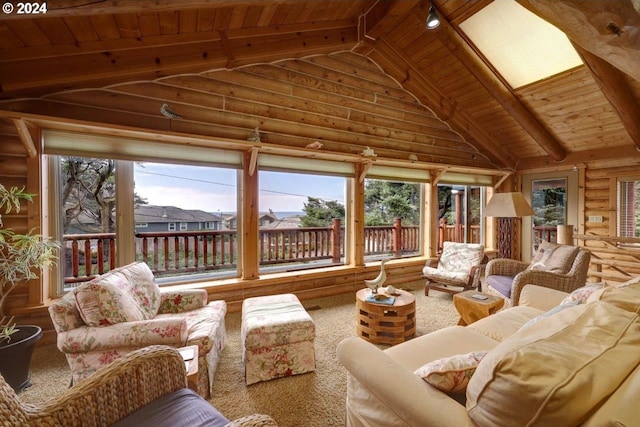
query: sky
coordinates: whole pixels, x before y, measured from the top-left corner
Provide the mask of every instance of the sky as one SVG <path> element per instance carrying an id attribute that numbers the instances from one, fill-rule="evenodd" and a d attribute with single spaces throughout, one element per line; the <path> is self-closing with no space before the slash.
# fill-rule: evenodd
<path id="1" fill-rule="evenodd" d="M 237 171 L 233 169 L 216 168 L 168 164 L 140 163 L 135 162 L 135 193 L 146 199 L 150 205 L 167 206 L 174 206 L 184 209 L 197 209 L 215 213 L 219 211 L 223 213 L 235 212 L 237 205 L 236 197 L 237 189 Z M 275 212 L 301 212 L 308 196 L 329 200 L 338 200 L 344 204 L 345 178 L 326 176 L 260 171 L 259 180 L 260 191 L 259 212 L 266 212 L 270 209 Z"/>

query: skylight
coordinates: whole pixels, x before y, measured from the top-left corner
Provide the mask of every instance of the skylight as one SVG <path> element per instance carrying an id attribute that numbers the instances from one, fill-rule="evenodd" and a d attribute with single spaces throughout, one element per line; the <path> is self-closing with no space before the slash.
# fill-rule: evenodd
<path id="1" fill-rule="evenodd" d="M 460 27 L 510 85 L 514 89 L 549 77 L 582 64 L 582 61 L 564 33 L 518 4 L 515 0 L 496 0 L 463 22 Z"/>

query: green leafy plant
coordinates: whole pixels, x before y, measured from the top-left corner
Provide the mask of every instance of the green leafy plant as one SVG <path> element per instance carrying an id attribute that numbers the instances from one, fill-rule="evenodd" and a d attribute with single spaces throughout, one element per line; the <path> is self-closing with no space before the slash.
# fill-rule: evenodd
<path id="1" fill-rule="evenodd" d="M 14 317 L 12 316 L 7 322 L 4 316 L 0 322 L 0 344 L 10 343 L 11 339 L 11 335 L 19 331 L 16 327 L 16 325 L 13 321 Z"/>
<path id="2" fill-rule="evenodd" d="M 11 229 L 5 229 L 2 220 L 2 213 L 0 213 L 0 316 L 4 317 L 4 304 L 7 297 L 10 293 L 20 282 L 38 278 L 38 274 L 41 269 L 52 264 L 55 260 L 55 250 L 59 247 L 58 243 L 31 230 L 26 234 L 20 234 Z M 0 183 L 0 212 L 7 214 L 14 212 L 19 213 L 21 200 L 33 201 L 33 194 L 25 193 L 24 188 L 14 187 L 7 189 Z M 9 328 L 8 332 L 16 332 L 15 328 Z M 0 337 L 4 336 L 6 325 L 0 335 Z"/>

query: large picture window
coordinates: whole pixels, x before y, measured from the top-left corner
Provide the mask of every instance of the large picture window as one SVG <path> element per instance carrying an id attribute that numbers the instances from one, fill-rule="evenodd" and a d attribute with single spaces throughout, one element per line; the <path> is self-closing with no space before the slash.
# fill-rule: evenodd
<path id="1" fill-rule="evenodd" d="M 345 192 L 347 177 L 272 171 L 260 171 L 259 180 L 260 184 L 259 197 L 260 214 L 259 219 L 259 258 L 262 272 L 304 269 L 344 264 L 345 218 L 346 209 Z"/>
<path id="2" fill-rule="evenodd" d="M 364 241 L 365 259 L 370 260 L 409 256 L 414 256 L 420 254 L 420 241 L 422 220 L 421 199 L 421 183 L 407 182 L 378 179 L 365 179 L 365 220 Z"/>

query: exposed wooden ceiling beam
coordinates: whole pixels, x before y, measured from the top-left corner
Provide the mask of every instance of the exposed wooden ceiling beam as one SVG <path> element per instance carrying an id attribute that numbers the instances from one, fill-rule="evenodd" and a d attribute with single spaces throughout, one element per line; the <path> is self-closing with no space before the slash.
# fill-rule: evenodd
<path id="1" fill-rule="evenodd" d="M 591 72 L 596 82 L 620 118 L 625 128 L 636 145 L 640 150 L 640 107 L 633 96 L 630 88 L 625 79 L 624 74 L 608 62 L 586 50 L 576 45 L 576 49 Z"/>
<path id="2" fill-rule="evenodd" d="M 395 25 L 421 1 L 417 0 L 387 0 L 385 1 L 379 1 L 369 10 L 364 18 L 364 31 L 367 36 L 375 39 L 390 30 Z"/>
<path id="3" fill-rule="evenodd" d="M 444 16 L 440 16 L 440 25 L 432 31 L 449 50 L 476 78 L 509 113 L 551 157 L 557 161 L 563 160 L 567 154 L 564 148 L 520 101 L 511 91 L 493 72 L 450 23 L 446 20 Z"/>
<path id="4" fill-rule="evenodd" d="M 77 0 L 50 0 L 47 4 L 47 11 L 45 17 L 80 16 L 131 13 L 138 13 L 142 10 L 149 12 L 169 11 L 208 8 L 215 8 L 235 6 L 255 5 L 255 1 L 245 0 L 126 0 L 101 0 L 97 1 Z M 19 19 L 31 18 L 33 15 L 12 13 L 8 15 L 3 14 L 2 19 Z M 286 4 L 307 2 L 309 0 L 269 0 L 269 4 Z M 38 0 L 37 3 L 43 3 L 45 0 Z"/>
<path id="5" fill-rule="evenodd" d="M 524 7 L 554 25 L 562 31 L 576 44 L 595 55 L 603 59 L 630 76 L 640 83 L 640 13 L 630 0 L 587 1 L 583 0 L 516 0 Z"/>
<path id="6" fill-rule="evenodd" d="M 113 50 L 67 56 L 65 60 L 65 66 L 61 67 L 58 58 L 52 57 L 8 62 L 0 66 L 0 81 L 1 89 L 0 98 L 14 97 L 22 92 L 37 89 L 47 91 L 87 87 L 98 82 L 110 79 L 112 83 L 133 79 L 150 79 L 177 73 L 193 73 L 219 68 L 227 68 L 232 57 L 235 65 L 244 65 L 256 62 L 267 62 L 285 57 L 300 57 L 315 54 L 329 53 L 352 48 L 357 42 L 357 30 L 355 25 L 348 27 L 302 31 L 292 34 L 276 34 L 225 40 L 223 44 L 217 36 L 215 41 L 208 40 L 157 47 L 152 45 L 136 49 Z"/>

